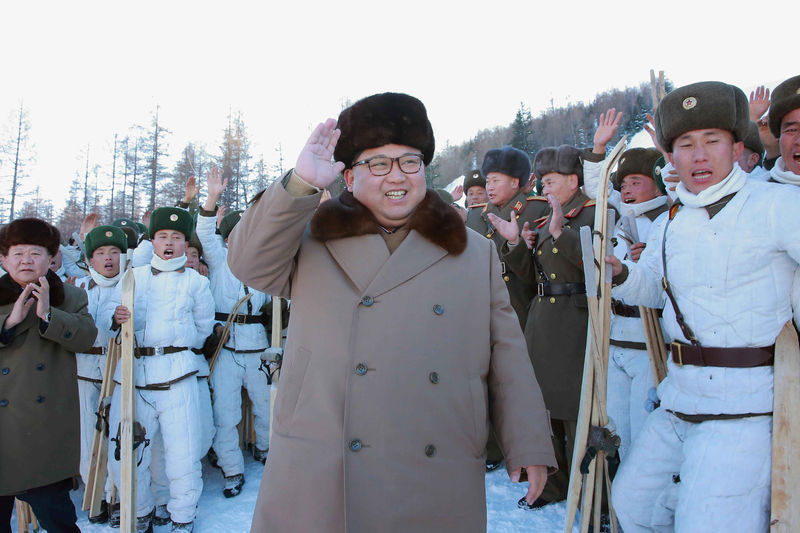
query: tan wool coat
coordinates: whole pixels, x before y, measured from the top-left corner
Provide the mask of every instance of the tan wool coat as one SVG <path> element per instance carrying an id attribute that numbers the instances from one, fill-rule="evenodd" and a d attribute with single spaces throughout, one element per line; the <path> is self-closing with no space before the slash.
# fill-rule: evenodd
<path id="1" fill-rule="evenodd" d="M 525 343 L 499 271 L 499 259 L 490 241 L 466 229 L 457 214 L 430 190 L 407 224 L 410 232 L 391 255 L 371 213 L 347 192 L 317 208 L 321 194 L 293 198 L 279 180 L 248 209 L 230 237 L 229 264 L 233 273 L 248 285 L 274 295 L 291 298 L 291 316 L 274 418 L 273 435 L 252 525 L 253 532 L 468 532 L 486 531 L 484 450 L 490 418 L 502 442 L 509 469 L 535 464 L 555 466 L 546 411 L 525 347 Z"/>
<path id="2" fill-rule="evenodd" d="M 8 495 L 63 480 L 78 474 L 80 438 L 77 377 L 75 352 L 84 352 L 92 347 L 97 333 L 94 321 L 87 309 L 86 291 L 62 283 L 56 275 L 49 271 L 47 278 L 50 285 L 51 321 L 43 334 L 40 330 L 40 321 L 33 306 L 24 321 L 17 325 L 9 342 L 0 344 L 0 495 Z M 21 291 L 20 287 L 6 274 L 0 280 L 0 324 L 4 323 Z"/>

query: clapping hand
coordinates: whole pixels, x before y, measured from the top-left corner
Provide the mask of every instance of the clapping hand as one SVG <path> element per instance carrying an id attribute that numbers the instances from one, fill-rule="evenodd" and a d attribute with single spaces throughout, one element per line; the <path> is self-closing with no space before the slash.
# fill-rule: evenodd
<path id="1" fill-rule="evenodd" d="M 558 239 L 563 231 L 564 219 L 562 207 L 559 201 L 552 194 L 548 194 L 547 199 L 552 209 L 552 214 L 549 226 L 549 230 L 554 240 Z"/>
<path id="2" fill-rule="evenodd" d="M 320 189 L 328 187 L 345 167 L 345 162 L 332 162 L 333 153 L 341 133 L 336 127 L 336 121 L 328 118 L 324 123 L 320 123 L 315 129 L 300 153 L 294 171 L 302 180 L 311 185 Z"/>
<path id="3" fill-rule="evenodd" d="M 519 243 L 519 228 L 515 213 L 512 213 L 510 221 L 506 221 L 503 219 L 492 213 L 487 213 L 487 216 L 492 224 L 500 235 L 506 239 L 510 245 L 515 245 Z"/>

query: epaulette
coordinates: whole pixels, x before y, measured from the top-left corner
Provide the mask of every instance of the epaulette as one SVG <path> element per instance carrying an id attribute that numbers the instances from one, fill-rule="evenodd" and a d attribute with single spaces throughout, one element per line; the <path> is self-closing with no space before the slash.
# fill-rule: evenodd
<path id="1" fill-rule="evenodd" d="M 533 221 L 536 225 L 537 223 L 537 229 L 543 228 L 549 218 L 549 214 L 539 218 Z"/>
<path id="2" fill-rule="evenodd" d="M 585 207 L 591 207 L 596 205 L 596 201 L 594 199 L 590 199 L 578 208 L 574 208 L 564 215 L 566 219 L 567 218 L 573 218 L 577 216 Z"/>
<path id="3" fill-rule="evenodd" d="M 477 203 L 479 204 L 475 204 L 468 206 L 468 209 L 471 209 L 479 207 L 487 207 L 488 205 L 488 203 Z"/>
<path id="4" fill-rule="evenodd" d="M 669 212 L 669 220 L 672 220 L 675 216 L 682 205 L 680 201 L 677 201 L 670 207 Z"/>
<path id="5" fill-rule="evenodd" d="M 532 197 L 527 197 L 527 201 L 547 201 L 547 198 L 543 196 L 530 196 Z"/>

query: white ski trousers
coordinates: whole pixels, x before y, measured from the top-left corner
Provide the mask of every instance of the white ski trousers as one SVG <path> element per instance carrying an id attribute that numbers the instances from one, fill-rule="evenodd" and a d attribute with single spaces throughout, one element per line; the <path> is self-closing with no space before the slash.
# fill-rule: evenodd
<path id="1" fill-rule="evenodd" d="M 199 447 L 201 454 L 201 458 L 205 456 L 212 445 L 215 433 L 214 418 L 209 383 L 207 377 L 197 377 L 198 397 L 198 404 L 200 420 Z"/>
<path id="2" fill-rule="evenodd" d="M 197 380 L 193 375 L 172 385 L 167 390 L 136 390 L 136 420 L 145 428 L 146 438 L 150 440 L 150 446 L 139 445 L 135 453 L 138 464 L 136 472 L 137 480 L 137 517 L 146 516 L 157 503 L 151 490 L 151 475 L 150 468 L 153 461 L 153 446 L 159 438 L 163 447 L 163 470 L 169 485 L 169 499 L 167 507 L 173 521 L 181 523 L 192 522 L 195 516 L 196 508 L 203 486 L 201 465 L 200 461 L 202 452 L 199 448 L 200 421 Z M 116 436 L 120 421 L 120 396 L 121 388 L 117 386 L 113 396 L 110 420 L 111 433 Z M 114 459 L 116 443 L 112 441 L 109 448 L 109 460 L 114 476 L 115 484 L 120 478 L 120 462 Z M 159 469 L 157 459 L 154 468 Z"/>
<path id="3" fill-rule="evenodd" d="M 644 424 L 648 414 L 645 406 L 649 391 L 654 384 L 649 357 L 646 351 L 615 346 L 610 346 L 609 360 L 607 380 L 607 414 L 614 422 L 617 434 L 621 439 L 619 454 L 622 461 L 627 457 L 631 445 L 635 440 Z"/>
<path id="4" fill-rule="evenodd" d="M 269 392 L 266 374 L 260 368 L 260 353 L 238 354 L 222 348 L 215 365 L 210 382 L 213 393 L 213 407 L 216 430 L 213 447 L 218 457 L 218 464 L 226 477 L 245 472 L 242 452 L 239 445 L 239 434 L 236 426 L 241 421 L 241 387 L 245 388 L 251 401 L 254 418 L 254 426 L 256 437 L 256 447 L 262 451 L 269 448 Z"/>
<path id="5" fill-rule="evenodd" d="M 91 460 L 91 455 L 95 432 L 95 426 L 97 422 L 96 413 L 99 405 L 101 384 L 79 379 L 78 384 L 80 415 L 80 419 L 81 449 L 79 471 L 84 484 L 88 484 L 88 478 Z M 111 482 L 110 467 L 108 467 L 104 492 L 107 501 L 111 491 Z"/>
<path id="6" fill-rule="evenodd" d="M 772 416 L 762 416 L 729 420 L 717 420 L 694 423 L 684 421 L 659 407 L 650 414 L 628 457 L 621 465 L 612 487 L 613 502 L 621 526 L 626 533 L 652 532 L 703 533 L 767 533 L 770 509 L 771 452 Z"/>

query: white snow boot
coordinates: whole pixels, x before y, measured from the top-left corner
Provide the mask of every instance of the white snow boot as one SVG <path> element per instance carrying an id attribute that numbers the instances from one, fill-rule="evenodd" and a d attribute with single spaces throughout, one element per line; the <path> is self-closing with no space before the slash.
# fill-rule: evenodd
<path id="1" fill-rule="evenodd" d="M 237 475 L 229 476 L 225 477 L 225 486 L 223 490 L 223 495 L 227 498 L 231 498 L 237 496 L 241 491 L 245 480 L 243 474 L 235 474 Z"/>
<path id="2" fill-rule="evenodd" d="M 193 522 L 183 523 L 178 523 L 173 521 L 172 524 L 172 530 L 171 528 L 172 533 L 193 533 Z"/>
<path id="3" fill-rule="evenodd" d="M 155 513 L 153 521 L 156 526 L 160 526 L 168 524 L 171 521 L 170 514 L 167 509 L 167 504 L 156 505 Z"/>

